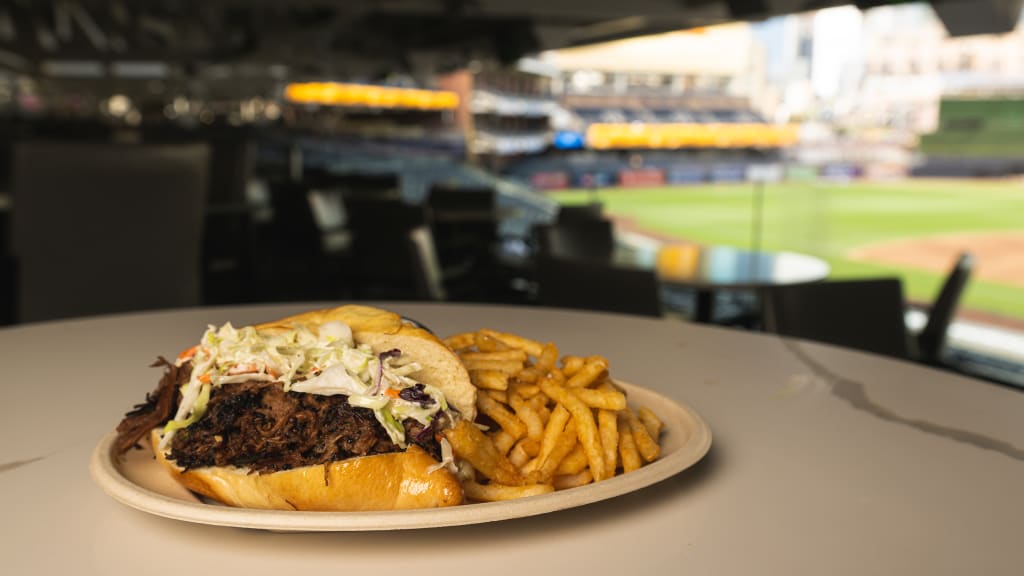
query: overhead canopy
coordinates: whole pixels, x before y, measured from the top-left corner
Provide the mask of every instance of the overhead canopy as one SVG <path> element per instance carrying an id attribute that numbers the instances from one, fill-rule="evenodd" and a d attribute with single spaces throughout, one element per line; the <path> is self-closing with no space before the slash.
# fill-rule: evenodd
<path id="1" fill-rule="evenodd" d="M 553 0 L 241 0 L 160 0 L 149 2 L 106 0 L 0 0 L 0 68 L 29 74 L 96 73 L 96 61 L 104 72 L 116 64 L 124 74 L 161 74 L 161 65 L 192 67 L 225 62 L 281 66 L 275 74 L 287 73 L 290 78 L 322 76 L 330 73 L 382 75 L 397 69 L 417 73 L 464 65 L 468 60 L 481 58 L 509 62 L 539 51 L 742 20 L 750 20 L 846 4 L 846 0 Z M 1015 27 L 1023 0 L 931 0 L 951 34 L 1003 33 Z M 855 0 L 861 8 L 894 3 L 890 0 Z M 125 64 L 140 61 L 144 66 Z"/>
<path id="2" fill-rule="evenodd" d="M 750 53 L 754 39 L 747 26 L 727 25 L 704 27 L 612 42 L 574 47 L 544 53 L 542 60 L 561 70 L 590 70 L 599 72 L 669 74 L 684 73 L 710 75 L 728 75 L 744 72 L 750 61 Z"/>

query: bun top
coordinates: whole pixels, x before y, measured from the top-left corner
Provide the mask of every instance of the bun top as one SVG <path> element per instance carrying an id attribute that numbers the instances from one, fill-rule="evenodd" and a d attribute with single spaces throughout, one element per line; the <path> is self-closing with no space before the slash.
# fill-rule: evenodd
<path id="1" fill-rule="evenodd" d="M 289 331 L 295 324 L 302 325 L 316 333 L 323 324 L 339 321 L 349 326 L 357 343 L 368 344 L 376 354 L 397 348 L 420 364 L 423 368 L 411 376 L 440 390 L 449 404 L 455 407 L 465 420 L 474 421 L 476 414 L 476 389 L 472 384 L 468 373 L 456 354 L 434 335 L 403 320 L 398 314 L 378 308 L 359 305 L 345 305 L 340 307 L 310 311 L 254 326 L 259 332 L 270 333 Z"/>

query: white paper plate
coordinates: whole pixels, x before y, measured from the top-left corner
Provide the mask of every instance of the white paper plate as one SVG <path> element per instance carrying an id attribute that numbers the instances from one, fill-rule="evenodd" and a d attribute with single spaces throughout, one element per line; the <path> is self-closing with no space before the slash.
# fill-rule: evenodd
<path id="1" fill-rule="evenodd" d="M 635 471 L 589 485 L 543 495 L 502 502 L 466 504 L 448 508 L 377 512 L 323 512 L 273 511 L 233 508 L 202 500 L 175 482 L 147 450 L 132 450 L 122 458 L 112 453 L 116 433 L 107 434 L 94 449 L 90 464 L 91 476 L 103 490 L 115 499 L 131 507 L 163 517 L 204 524 L 284 531 L 355 531 L 411 529 L 475 524 L 537 515 L 585 505 L 629 493 L 651 485 L 677 474 L 699 461 L 711 447 L 710 427 L 693 410 L 664 396 L 637 386 L 619 382 L 626 391 L 629 405 L 633 407 L 649 406 L 665 424 L 661 439 L 662 454 L 659 459 Z"/>

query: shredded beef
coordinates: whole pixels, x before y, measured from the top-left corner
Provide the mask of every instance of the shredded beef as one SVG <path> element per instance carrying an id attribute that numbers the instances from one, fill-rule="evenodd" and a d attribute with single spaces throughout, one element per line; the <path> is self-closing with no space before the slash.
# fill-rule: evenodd
<path id="1" fill-rule="evenodd" d="M 400 451 L 391 440 L 370 409 L 350 406 L 345 395 L 326 396 L 284 391 L 279 383 L 250 381 L 242 383 L 225 385 L 213 391 L 205 415 L 194 424 L 176 433 L 171 443 L 170 458 L 186 469 L 214 465 L 247 467 L 257 472 L 274 471 L 347 459 L 353 457 Z M 439 458 L 440 449 L 433 437 L 419 438 L 422 426 L 410 419 L 406 424 L 409 438 Z"/>
<path id="2" fill-rule="evenodd" d="M 166 369 L 156 389 L 151 393 L 147 394 L 145 402 L 137 405 L 127 413 L 117 428 L 118 435 L 115 445 L 116 453 L 124 453 L 134 446 L 154 428 L 163 424 L 171 418 L 176 410 L 179 400 L 177 392 L 182 384 L 188 381 L 191 373 L 191 365 L 177 367 L 172 363 L 161 357 L 151 367 L 164 366 Z"/>
<path id="3" fill-rule="evenodd" d="M 177 431 L 171 442 L 169 458 L 182 467 L 188 469 L 210 466 L 233 466 L 246 467 L 256 472 L 270 472 L 336 461 L 354 457 L 399 451 L 370 409 L 351 406 L 344 395 L 327 396 L 285 391 L 279 382 L 248 381 L 223 385 L 212 390 L 205 415 L 188 427 Z M 148 395 L 146 401 L 127 414 L 119 427 L 118 449 L 123 452 L 132 447 L 153 428 L 164 424 L 173 417 L 180 399 L 177 391 L 189 378 L 190 368 L 177 368 L 162 358 L 154 366 L 165 366 L 166 370 L 156 391 Z M 418 445 L 440 461 L 441 451 L 432 429 L 409 419 L 403 422 L 407 441 Z"/>

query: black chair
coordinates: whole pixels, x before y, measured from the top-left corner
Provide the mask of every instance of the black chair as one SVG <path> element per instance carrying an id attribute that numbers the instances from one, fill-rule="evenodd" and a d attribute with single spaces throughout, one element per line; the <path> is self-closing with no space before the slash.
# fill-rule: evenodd
<path id="1" fill-rule="evenodd" d="M 970 277 L 974 264 L 974 256 L 969 253 L 962 253 L 958 257 L 928 312 L 928 319 L 925 326 L 917 336 L 916 341 L 917 348 L 916 355 L 919 361 L 933 365 L 941 365 L 949 326 L 955 313 L 962 293 Z"/>
<path id="2" fill-rule="evenodd" d="M 255 254 L 253 250 L 254 230 L 250 209 L 246 206 L 209 206 L 206 211 L 203 230 L 202 305 L 228 304 L 255 301 L 253 289 L 255 283 L 253 262 Z"/>
<path id="3" fill-rule="evenodd" d="M 603 204 L 599 202 L 592 202 L 587 204 L 575 205 L 561 205 L 556 217 L 556 222 L 560 224 L 570 223 L 589 220 L 599 220 L 604 217 L 603 210 Z"/>
<path id="4" fill-rule="evenodd" d="M 463 301 L 483 301 L 492 299 L 492 295 L 499 290 L 498 279 L 499 264 L 495 255 L 498 241 L 499 220 L 497 210 L 497 192 L 490 188 L 458 188 L 436 185 L 430 189 L 426 202 L 429 224 L 447 292 L 453 299 Z"/>
<path id="5" fill-rule="evenodd" d="M 766 331 L 782 335 L 827 343 L 900 358 L 910 358 L 904 314 L 905 306 L 901 279 L 885 278 L 838 280 L 776 287 L 763 291 L 763 326 Z"/>
<path id="6" fill-rule="evenodd" d="M 346 225 L 351 235 L 351 245 L 344 272 L 345 281 L 357 299 L 416 299 L 417 293 L 413 278 L 414 268 L 410 246 L 410 232 L 425 225 L 424 207 L 396 200 L 368 198 L 345 198 Z"/>
<path id="7" fill-rule="evenodd" d="M 429 190 L 426 203 L 430 210 L 437 216 L 486 217 L 494 217 L 496 209 L 497 193 L 493 188 L 467 187 L 453 187 L 434 184 Z"/>
<path id="8" fill-rule="evenodd" d="M 277 181 L 270 184 L 270 203 L 273 215 L 267 231 L 274 238 L 273 251 L 283 259 L 294 259 L 314 254 L 319 255 L 322 251 L 321 234 L 310 201 L 310 189 L 307 183 L 288 181 Z"/>
<path id="9" fill-rule="evenodd" d="M 447 299 L 442 273 L 432 235 L 426 226 L 419 226 L 409 231 L 410 260 L 413 284 L 417 300 L 443 301 Z"/>
<path id="10" fill-rule="evenodd" d="M 584 260 L 595 262 L 610 262 L 615 246 L 613 221 L 605 219 L 593 219 L 561 223 L 536 225 L 533 230 L 534 240 L 537 246 L 537 252 L 541 255 L 567 259 Z"/>
<path id="11" fill-rule="evenodd" d="M 322 231 L 318 225 L 310 200 L 309 183 L 286 180 L 277 180 L 270 183 L 269 187 L 272 216 L 268 221 L 252 223 L 255 253 L 260 255 L 253 260 L 253 273 L 255 284 L 249 299 L 257 300 L 284 301 L 313 300 L 340 296 L 332 293 L 327 289 L 326 278 L 331 270 L 324 249 Z"/>
<path id="12" fill-rule="evenodd" d="M 324 188 L 335 188 L 341 190 L 346 200 L 360 198 L 391 199 L 401 199 L 401 180 L 397 174 L 387 173 L 367 174 L 322 174 L 313 179 L 316 186 Z"/>
<path id="13" fill-rule="evenodd" d="M 201 240 L 207 193 L 209 149 L 205 144 L 125 145 L 106 142 L 33 142 L 20 142 L 15 146 L 12 221 L 12 250 L 17 263 L 17 286 L 18 320 L 27 322 L 69 317 L 199 305 L 201 301 Z"/>
<path id="14" fill-rule="evenodd" d="M 543 256 L 538 259 L 537 277 L 540 303 L 546 306 L 605 311 L 647 316 L 659 317 L 663 314 L 659 279 L 654 271 L 620 267 L 607 263 Z"/>

